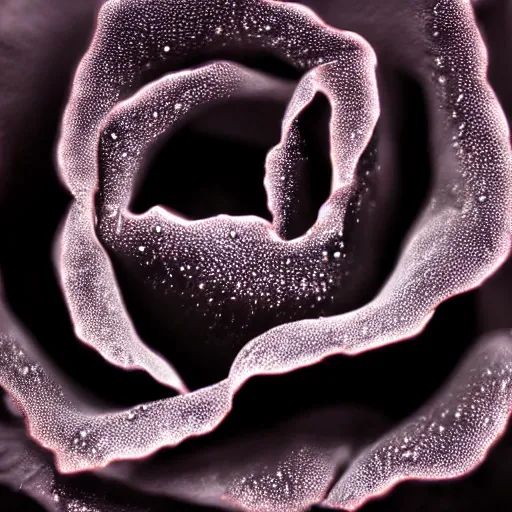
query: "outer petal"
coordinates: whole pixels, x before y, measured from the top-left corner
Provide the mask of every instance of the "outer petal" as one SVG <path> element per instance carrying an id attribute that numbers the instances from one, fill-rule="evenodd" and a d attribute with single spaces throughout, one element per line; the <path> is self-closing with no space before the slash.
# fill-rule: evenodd
<path id="1" fill-rule="evenodd" d="M 123 481 L 130 482 L 143 491 L 184 499 L 191 502 L 250 511 L 297 511 L 306 510 L 323 499 L 339 471 L 350 459 L 360 444 L 365 442 L 382 430 L 382 419 L 377 415 L 351 407 L 335 407 L 328 409 L 319 409 L 270 428 L 229 440 L 213 448 L 201 447 L 182 456 L 174 456 L 170 452 L 167 462 L 151 460 L 129 464 L 127 471 L 115 466 L 107 472 Z"/>
<path id="2" fill-rule="evenodd" d="M 467 357 L 445 388 L 427 405 L 360 454 L 332 489 L 324 503 L 328 507 L 355 510 L 368 500 L 385 493 L 400 481 L 410 479 L 430 480 L 454 478 L 472 470 L 484 460 L 489 449 L 504 432 L 510 415 L 512 400 L 512 339 L 509 332 L 497 332 L 480 342 Z"/>

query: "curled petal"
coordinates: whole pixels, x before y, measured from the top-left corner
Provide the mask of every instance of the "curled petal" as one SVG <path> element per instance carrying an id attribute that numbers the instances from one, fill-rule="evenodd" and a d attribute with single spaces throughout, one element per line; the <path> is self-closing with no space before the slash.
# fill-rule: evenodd
<path id="1" fill-rule="evenodd" d="M 373 52 L 358 36 L 329 29 L 306 8 L 265 1 L 243 2 L 236 9 L 228 2 L 209 3 L 199 17 L 182 17 L 189 3 L 137 2 L 108 2 L 102 9 L 96 35 L 76 74 L 71 98 L 66 111 L 59 148 L 60 173 L 75 197 L 63 231 L 57 259 L 67 303 L 81 339 L 98 349 L 109 361 L 125 367 L 135 363 L 163 381 L 163 363 L 143 348 L 129 321 L 107 257 L 96 238 L 93 208 L 98 205 L 98 237 L 122 262 L 131 264 L 130 274 L 150 274 L 151 287 L 174 293 L 182 286 L 195 305 L 187 310 L 215 308 L 220 297 L 239 302 L 246 315 L 268 304 L 270 309 L 292 304 L 303 315 L 334 300 L 344 265 L 343 223 L 356 164 L 370 137 L 378 113 Z M 268 224 L 260 219 L 219 217 L 191 224 L 157 206 L 139 217 L 125 212 L 133 179 L 148 146 L 195 105 L 228 98 L 235 92 L 226 65 L 173 76 L 146 87 L 144 91 L 115 108 L 115 104 L 138 85 L 144 70 L 173 69 L 197 54 L 209 55 L 217 51 L 239 50 L 241 45 L 251 52 L 256 48 L 275 54 L 300 69 L 311 70 L 298 87 L 283 126 L 283 143 L 268 159 L 267 188 L 278 234 L 284 234 L 293 203 L 288 200 L 293 186 L 293 159 L 301 158 L 296 146 L 296 116 L 310 103 L 316 92 L 323 92 L 331 99 L 334 178 L 332 197 L 322 210 L 320 220 L 309 236 L 292 245 L 282 242 Z M 125 23 L 135 20 L 142 50 L 126 40 Z M 190 290 L 192 273 L 197 274 L 199 301 Z M 97 173 L 96 144 L 100 132 L 100 169 Z M 193 83 L 206 78 L 212 90 Z M 98 204 L 92 199 L 99 179 Z M 84 268 L 83 259 L 94 261 L 93 265 Z M 225 19 L 235 19 L 234 25 L 226 26 Z M 168 26 L 181 27 L 170 34 Z M 244 261 L 244 265 L 232 265 L 232 261 Z M 109 71 L 109 80 L 104 80 L 105 69 Z M 219 75 L 212 78 L 212 69 Z"/>
<path id="2" fill-rule="evenodd" d="M 230 374 L 233 381 L 241 383 L 251 376 L 260 373 L 281 373 L 314 363 L 334 353 L 356 354 L 410 337 L 421 331 L 439 304 L 451 296 L 474 288 L 497 269 L 509 253 L 512 213 L 512 158 L 509 141 L 509 132 L 502 112 L 486 79 L 486 55 L 469 4 L 462 2 L 439 2 L 431 13 L 430 54 L 434 55 L 426 71 L 426 87 L 432 124 L 431 144 L 435 159 L 434 187 L 427 205 L 408 237 L 394 271 L 383 288 L 371 302 L 359 309 L 339 316 L 315 320 L 305 320 L 277 327 L 254 339 L 242 349 L 233 364 Z"/>
<path id="3" fill-rule="evenodd" d="M 163 446 L 177 444 L 188 437 L 208 432 L 217 426 L 229 409 L 231 403 L 225 381 L 212 388 L 205 388 L 197 392 L 141 405 L 129 410 L 110 413 L 101 413 L 93 409 L 78 397 L 72 397 L 64 393 L 60 380 L 48 366 L 40 363 L 28 337 L 18 326 L 8 311 L 2 307 L 0 314 L 0 384 L 9 394 L 26 419 L 30 435 L 44 447 L 54 451 L 59 472 L 68 473 L 103 466 L 116 459 L 137 458 L 150 454 Z"/>
<path id="4" fill-rule="evenodd" d="M 192 508 L 183 504 L 166 499 L 160 499 L 142 494 L 132 490 L 130 485 L 127 486 L 108 481 L 96 475 L 90 475 L 79 477 L 72 477 L 60 474 L 53 464 L 51 455 L 28 438 L 22 426 L 3 409 L 0 424 L 0 483 L 10 488 L 15 492 L 25 494 L 40 504 L 47 512 L 150 512 L 165 511 L 170 510 L 188 512 Z M 9 405 L 10 399 L 5 395 L 7 410 L 17 406 Z"/>
<path id="5" fill-rule="evenodd" d="M 56 266 L 60 274 L 62 288 L 67 291 L 67 302 L 77 337 L 96 350 L 110 363 L 126 369 L 141 369 L 146 371 L 158 381 L 183 393 L 188 390 L 174 368 L 155 352 L 142 343 L 126 311 L 124 303 L 117 285 L 111 264 L 105 251 L 97 242 L 90 214 L 92 207 L 86 208 L 83 203 L 75 202 L 71 206 L 57 245 Z"/>
<path id="6" fill-rule="evenodd" d="M 512 339 L 509 332 L 497 332 L 482 340 L 467 356 L 465 360 L 449 382 L 431 402 L 359 455 L 332 489 L 323 504 L 328 507 L 355 510 L 368 500 L 387 492 L 400 481 L 412 479 L 430 480 L 449 479 L 468 473 L 484 460 L 489 449 L 504 432 L 510 415 L 512 400 Z"/>

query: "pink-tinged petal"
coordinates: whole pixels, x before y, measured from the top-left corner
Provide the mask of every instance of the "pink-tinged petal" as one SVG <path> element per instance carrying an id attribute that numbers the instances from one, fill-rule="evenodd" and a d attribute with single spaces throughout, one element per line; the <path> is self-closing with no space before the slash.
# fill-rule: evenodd
<path id="1" fill-rule="evenodd" d="M 432 128 L 431 141 L 435 172 L 433 187 L 428 203 L 407 239 L 395 269 L 385 286 L 371 302 L 359 309 L 343 315 L 317 320 L 306 320 L 277 327 L 254 339 L 241 350 L 232 367 L 230 375 L 233 382 L 241 383 L 251 376 L 260 373 L 281 373 L 316 362 L 334 353 L 355 354 L 408 338 L 421 331 L 439 304 L 451 296 L 474 288 L 494 272 L 507 256 L 510 246 L 512 211 L 512 158 L 509 141 L 509 131 L 503 114 L 486 80 L 487 58 L 468 2 L 438 2 L 430 14 L 430 47 L 423 70 Z"/>
<path id="2" fill-rule="evenodd" d="M 295 81 L 286 79 L 275 79 L 276 87 L 272 89 L 270 97 L 256 98 L 261 100 L 255 104 L 249 100 L 248 102 L 242 101 L 224 105 L 204 112 L 199 118 L 190 120 L 189 127 L 193 133 L 227 141 L 239 143 L 250 148 L 259 148 L 263 149 L 269 147 L 279 139 L 279 129 L 285 107 L 292 96 L 296 85 Z"/>
<path id="3" fill-rule="evenodd" d="M 507 128 L 501 111 L 486 81 L 486 56 L 468 3 L 439 2 L 429 13 L 429 49 L 423 71 L 432 125 L 432 145 L 435 155 L 436 176 L 431 199 L 407 240 L 396 269 L 383 289 L 371 303 L 356 312 L 315 322 L 305 321 L 276 329 L 256 339 L 243 349 L 233 367 L 231 374 L 238 384 L 255 374 L 288 371 L 338 352 L 356 353 L 412 336 L 422 329 L 439 303 L 452 295 L 474 288 L 504 260 L 510 246 L 511 180 L 510 171 L 512 167 Z M 75 78 L 75 93 L 71 100 L 65 124 L 60 149 L 63 176 L 82 190 L 90 181 L 92 188 L 97 179 L 90 174 L 95 165 L 86 166 L 88 127 L 96 127 L 120 96 L 113 84 L 130 83 L 140 62 L 131 61 L 127 71 L 120 71 L 117 65 L 112 70 L 114 76 L 92 100 L 92 84 L 98 85 L 100 67 L 111 69 L 114 39 L 105 40 L 105 34 L 113 34 L 127 19 L 137 19 L 144 28 L 152 16 L 149 9 L 162 7 L 156 2 L 143 2 L 133 11 L 131 4 L 111 2 L 103 11 L 97 35 Z M 355 120 L 367 125 L 364 129 L 347 132 L 346 122 L 353 122 L 352 110 L 344 117 L 333 115 L 333 139 L 334 189 L 351 180 L 352 159 L 360 155 L 376 112 L 372 96 L 371 57 L 364 66 L 351 63 L 352 74 L 362 72 L 362 83 L 368 86 L 370 102 L 361 102 L 368 111 Z M 320 26 L 310 13 L 292 6 L 250 1 L 239 13 L 245 33 L 243 37 L 262 47 L 269 44 L 279 53 L 280 40 L 265 35 L 266 28 L 254 14 L 276 14 L 292 20 L 310 16 L 310 31 L 320 31 Z M 179 60 L 171 49 L 178 45 L 198 53 L 197 43 L 184 43 L 181 38 L 192 29 L 185 23 L 175 45 L 164 45 L 161 23 L 180 21 L 179 3 L 164 11 L 146 35 L 151 42 L 146 59 L 150 66 L 151 51 L 162 59 Z M 241 41 L 239 31 L 229 35 L 221 23 L 218 28 L 211 19 L 195 26 L 203 50 L 210 44 L 213 49 L 220 44 L 215 35 L 226 45 Z M 218 235 L 226 224 L 225 238 L 233 238 L 233 251 L 246 236 L 245 229 L 258 228 L 252 219 L 226 220 L 213 219 L 209 224 Z M 344 215 L 343 187 L 333 209 L 328 202 L 320 216 L 319 225 L 323 233 L 340 228 L 336 221 Z M 336 35 L 328 28 L 320 37 L 329 42 L 322 57 L 315 57 L 314 64 L 335 58 L 330 55 L 334 48 L 340 53 L 346 43 L 341 35 L 336 48 Z M 126 234 L 142 233 L 143 238 L 160 226 L 156 221 L 130 228 L 128 221 Z M 142 251 L 145 266 L 156 258 L 139 239 L 131 254 Z M 307 103 L 310 98 L 307 75 L 296 97 Z M 305 60 L 289 52 L 285 55 L 299 67 L 311 65 L 311 54 Z M 216 15 L 221 22 L 226 5 L 218 5 L 212 12 L 204 11 L 209 16 Z M 351 76 L 356 85 L 351 91 L 360 99 L 361 90 L 358 80 Z M 293 140 L 293 128 L 285 124 L 285 136 Z M 270 205 L 274 211 L 273 199 L 279 193 L 270 188 Z M 335 62 L 326 65 L 334 77 L 337 70 Z M 341 73 L 334 82 L 338 88 L 344 83 Z M 286 193 L 275 202 L 283 208 Z M 356 98 L 348 97 L 346 105 L 355 105 Z M 72 150 L 85 157 L 78 163 Z M 72 135 L 79 127 L 83 132 L 81 137 Z M 215 241 L 215 234 L 204 229 L 209 238 Z M 338 98 L 324 85 L 328 96 Z M 118 135 L 112 131 L 111 138 L 117 143 Z M 131 58 L 142 59 L 140 51 Z M 320 74 L 321 66 L 311 73 Z M 95 115 L 96 124 L 89 121 Z M 170 237 L 173 245 L 177 237 Z M 259 238 L 254 234 L 247 239 Z"/>
<path id="4" fill-rule="evenodd" d="M 308 510 L 311 506 L 323 500 L 341 468 L 346 465 L 358 448 L 382 431 L 382 417 L 353 407 L 340 407 L 317 410 L 255 433 L 237 437 L 211 448 L 201 447 L 180 456 L 171 456 L 169 461 L 139 461 L 135 464 L 113 466 L 105 471 L 112 476 L 133 484 L 137 488 L 147 492 L 173 497 L 201 504 L 248 511 L 287 512 Z"/>
<path id="5" fill-rule="evenodd" d="M 56 470 L 50 454 L 29 439 L 22 426 L 5 411 L 1 409 L 0 430 L 0 484 L 7 486 L 15 493 L 24 493 L 50 512 L 161 512 L 170 510 L 188 512 L 195 509 L 168 499 L 160 499 L 134 491 L 131 485 L 120 485 L 96 475 L 88 475 L 79 478 L 62 475 Z M 13 408 L 8 397 L 4 396 L 6 409 Z"/>
<path id="6" fill-rule="evenodd" d="M 504 432 L 509 418 L 512 404 L 512 338 L 509 332 L 496 332 L 481 341 L 467 356 L 444 389 L 427 405 L 360 454 L 332 489 L 323 505 L 334 508 L 354 510 L 362 506 L 366 501 L 386 493 L 400 481 L 413 479 L 430 480 L 448 479 L 463 475 L 477 467 L 485 458 L 489 449 Z"/>
<path id="7" fill-rule="evenodd" d="M 510 127 L 512 119 L 512 90 L 511 86 L 512 70 L 508 64 L 512 50 L 512 39 L 509 35 L 512 29 L 512 3 L 501 0 L 493 0 L 482 5 L 477 14 L 490 56 L 489 80 L 495 91 L 506 116 Z M 512 282 L 512 258 L 508 258 L 507 262 L 478 290 L 479 310 L 479 324 L 483 332 L 491 330 L 510 327 L 512 315 L 512 304 L 509 299 Z"/>
<path id="8" fill-rule="evenodd" d="M 158 354 L 146 346 L 139 337 L 128 315 L 109 259 L 105 251 L 97 241 L 94 231 L 92 215 L 93 205 L 77 201 L 72 203 L 56 247 L 55 262 L 77 337 L 85 343 L 96 350 L 111 364 L 130 370 L 137 369 L 145 370 L 158 381 L 183 393 L 188 390 L 176 370 Z"/>
<path id="9" fill-rule="evenodd" d="M 214 429 L 229 411 L 231 400 L 226 382 L 188 394 L 140 405 L 125 411 L 109 413 L 99 412 L 80 397 L 69 396 L 69 385 L 61 385 L 55 371 L 48 369 L 48 363 L 43 366 L 28 337 L 18 326 L 3 304 L 0 311 L 0 385 L 5 389 L 26 418 L 30 435 L 42 446 L 54 452 L 58 469 L 64 473 L 74 472 L 103 466 L 116 459 L 139 458 L 149 454 L 164 446 L 172 446 L 189 437 L 206 433 Z"/>
<path id="10" fill-rule="evenodd" d="M 96 34 L 76 73 L 69 103 L 64 116 L 58 154 L 62 178 L 74 195 L 91 192 L 98 184 L 96 150 L 96 143 L 99 127 L 115 104 L 137 88 L 145 72 L 181 69 L 193 57 L 214 58 L 216 53 L 246 49 L 248 54 L 264 50 L 303 70 L 343 58 L 351 70 L 371 72 L 374 61 L 372 50 L 359 36 L 334 30 L 327 26 L 311 11 L 299 5 L 284 4 L 268 0 L 252 0 L 236 5 L 224 0 L 205 2 L 146 0 L 135 2 L 114 0 L 105 4 L 100 12 Z M 361 70 L 361 65 L 366 65 L 368 69 Z"/>
<path id="11" fill-rule="evenodd" d="M 178 274 L 185 283 L 186 296 L 191 296 L 189 271 L 203 267 L 204 280 L 198 275 L 200 301 L 193 308 L 218 306 L 218 302 L 211 304 L 219 294 L 242 303 L 244 310 L 290 306 L 304 316 L 334 301 L 340 287 L 338 281 L 346 274 L 343 247 L 343 222 L 351 190 L 348 186 L 358 159 L 369 139 L 378 113 L 373 52 L 359 37 L 326 28 L 310 11 L 301 7 L 265 2 L 249 2 L 240 12 L 232 13 L 232 5 L 221 2 L 202 10 L 202 17 L 182 19 L 184 2 L 163 5 L 159 2 L 131 3 L 108 2 L 102 10 L 97 32 L 90 49 L 78 69 L 70 101 L 65 115 L 59 150 L 59 160 L 62 176 L 75 197 L 62 237 L 57 258 L 65 296 L 79 335 L 85 342 L 95 347 L 110 361 L 124 367 L 137 357 L 131 352 L 142 346 L 125 314 L 121 298 L 105 254 L 94 235 L 93 195 L 97 181 L 95 169 L 98 130 L 105 129 L 101 143 L 117 157 L 133 163 L 161 128 L 160 117 L 187 112 L 189 91 L 182 91 L 185 100 L 163 105 L 151 112 L 150 122 L 133 141 L 103 124 L 123 91 L 130 91 L 137 82 L 141 70 L 176 66 L 190 54 L 205 49 L 205 41 L 214 49 L 238 48 L 242 44 L 248 49 L 256 47 L 276 54 L 301 69 L 315 68 L 300 85 L 283 128 L 283 141 L 293 138 L 292 120 L 311 100 L 316 91 L 327 93 L 334 111 L 332 143 L 345 146 L 343 151 L 333 150 L 332 157 L 335 168 L 333 195 L 324 207 L 312 236 L 293 245 L 282 242 L 264 221 L 253 218 L 215 218 L 193 226 L 157 207 L 143 216 L 122 215 L 127 190 L 115 203 L 106 189 L 111 184 L 123 189 L 126 185 L 125 169 L 119 169 L 114 178 L 105 170 L 106 182 L 100 181 L 99 193 L 107 203 L 99 213 L 102 242 L 133 261 L 147 273 L 150 265 L 164 267 L 157 277 L 151 276 L 152 285 L 172 289 Z M 284 170 L 283 162 L 269 164 L 269 200 L 272 208 L 287 208 L 281 197 L 273 168 Z M 123 28 L 125 22 L 138 19 L 144 51 L 134 50 Z M 84 257 L 95 260 L 94 271 L 84 272 L 79 260 Z M 244 29 L 224 27 L 224 20 L 236 15 Z M 125 353 L 119 353 L 119 344 L 124 342 L 116 331 L 123 331 L 128 344 Z M 88 251 L 73 251 L 77 244 L 71 235 L 80 233 L 79 241 Z M 138 365 L 157 375 L 159 371 L 139 361 Z M 116 217 L 116 229 L 101 230 Z M 208 241 L 210 252 L 196 254 Z M 188 254 L 190 260 L 182 264 L 176 260 Z M 168 26 L 180 26 L 180 31 L 169 33 Z M 303 267 L 306 255 L 312 272 Z M 228 275 L 229 262 L 246 262 L 234 265 Z M 295 41 L 296 51 L 290 51 L 290 40 Z M 92 289 L 98 289 L 93 301 L 89 295 Z M 114 311 L 111 319 L 105 315 L 109 308 Z M 153 10 L 162 14 L 153 21 Z M 116 153 L 111 146 L 126 149 Z M 273 317 L 279 319 L 284 315 L 279 311 Z M 104 80 L 107 67 L 110 79 Z"/>
<path id="12" fill-rule="evenodd" d="M 268 156 L 266 181 L 270 208 L 274 213 L 275 231 L 269 223 L 255 217 L 236 217 L 220 216 L 199 221 L 188 221 L 160 207 L 155 207 L 140 216 L 127 211 L 134 186 L 151 146 L 195 108 L 243 95 L 265 95 L 276 89 L 275 81 L 232 64 L 220 62 L 189 71 L 169 75 L 143 88 L 139 93 L 115 107 L 102 127 L 99 152 L 100 184 L 98 199 L 98 231 L 100 239 L 129 270 L 131 276 L 137 274 L 155 289 L 162 290 L 184 309 L 210 316 L 221 315 L 226 303 L 243 312 L 245 322 L 260 311 L 276 319 L 290 320 L 283 312 L 284 308 L 304 314 L 333 301 L 334 296 L 347 291 L 347 252 L 344 248 L 344 221 L 349 202 L 357 191 L 350 184 L 360 156 L 369 140 L 376 120 L 377 110 L 375 79 L 363 61 L 354 63 L 353 51 L 344 53 L 342 59 L 316 67 L 300 81 L 283 122 L 282 141 Z M 345 146 L 342 158 L 334 162 L 335 183 L 331 197 L 323 207 L 317 223 L 302 237 L 289 242 L 276 236 L 286 234 L 289 220 L 296 218 L 294 195 L 298 181 L 293 164 L 302 159 L 297 117 L 318 92 L 325 93 L 332 105 L 332 146 Z M 352 282 L 358 282 L 353 271 Z"/>
<path id="13" fill-rule="evenodd" d="M 488 79 L 493 87 L 510 124 L 512 117 L 512 91 L 510 87 L 512 76 L 512 72 L 507 64 L 508 64 L 512 48 L 512 39 L 509 35 L 512 28 L 512 4 L 506 0 L 491 0 L 477 5 L 476 10 L 477 18 L 486 43 L 486 47 L 490 57 L 490 62 Z"/>
<path id="14" fill-rule="evenodd" d="M 0 312 L 0 383 L 25 419 L 30 436 L 41 445 L 54 453 L 57 469 L 62 473 L 70 473 L 104 466 L 117 459 L 139 459 L 152 453 L 164 446 L 173 446 L 192 436 L 208 433 L 220 423 L 231 407 L 231 395 L 228 381 L 192 393 L 141 405 L 124 411 L 107 412 L 90 405 L 83 397 L 70 394 L 72 387 L 38 354 L 28 336 L 18 326 L 9 311 L 2 305 Z M 334 469 L 340 461 L 338 449 L 344 442 L 353 444 L 365 434 L 362 428 L 354 429 L 354 416 L 336 412 L 328 422 L 327 416 L 318 424 L 316 416 L 285 428 L 305 432 L 294 440 L 292 434 L 285 436 L 291 451 L 296 447 L 301 462 L 323 469 L 317 477 L 317 484 L 311 490 L 306 486 L 314 480 L 303 478 L 295 496 L 298 501 L 313 499 L 313 493 L 327 490 L 326 484 L 333 477 L 328 475 L 328 468 Z M 224 474 L 226 495 L 241 502 L 250 499 L 242 482 L 244 467 L 264 470 L 265 462 L 281 465 L 294 461 L 285 445 L 281 429 L 270 434 L 268 441 L 260 445 L 255 442 L 247 448 L 246 458 L 239 459 L 236 452 L 240 442 L 232 443 L 224 447 L 221 460 L 232 457 L 242 465 L 233 473 L 231 463 L 219 469 Z M 191 487 L 175 493 L 177 497 L 190 496 Z M 191 457 L 190 467 L 203 463 L 197 458 Z M 379 426 L 372 420 L 368 426 L 369 431 Z M 299 451 L 300 442 L 306 442 L 305 451 Z M 272 459 L 272 454 L 278 447 L 280 452 Z M 218 459 L 213 454 L 211 460 Z"/>
<path id="15" fill-rule="evenodd" d="M 149 1 L 136 3 L 110 1 L 101 11 L 97 33 L 77 72 L 64 120 L 59 149 L 61 175 L 75 197 L 62 237 L 58 260 L 64 291 L 79 336 L 115 364 L 126 366 L 125 359 L 134 359 L 133 350 L 142 345 L 132 332 L 124 335 L 128 342 L 127 354 L 115 355 L 124 341 L 115 331 L 134 331 L 123 311 L 123 304 L 110 266 L 94 234 L 93 196 L 97 182 L 97 138 L 100 134 L 100 148 L 98 232 L 101 240 L 129 269 L 130 276 L 142 273 L 153 286 L 183 301 L 176 288 L 193 301 L 187 311 L 223 309 L 225 300 L 236 301 L 246 317 L 252 311 L 277 308 L 271 324 L 292 319 L 281 311 L 286 305 L 303 317 L 332 304 L 339 293 L 341 279 L 348 274 L 344 251 L 343 232 L 345 212 L 354 187 L 350 186 L 357 162 L 369 139 L 378 113 L 373 52 L 358 36 L 329 29 L 306 8 L 269 2 L 249 2 L 240 10 L 225 2 L 208 3 L 197 17 L 183 14 L 189 9 L 194 13 L 197 6 L 184 2 L 165 3 Z M 269 158 L 268 184 L 270 208 L 274 211 L 279 235 L 286 229 L 293 190 L 293 173 L 285 177 L 288 155 L 279 155 L 283 150 L 297 158 L 295 117 L 307 106 L 317 91 L 328 95 L 334 113 L 332 119 L 333 194 L 320 213 L 319 221 L 309 236 L 287 245 L 262 219 L 218 217 L 192 224 L 157 207 L 138 217 L 125 212 L 129 198 L 128 184 L 133 185 L 133 168 L 145 155 L 144 150 L 164 131 L 164 123 L 175 122 L 197 103 L 228 97 L 229 78 L 220 73 L 214 92 L 182 88 L 175 100 L 143 106 L 144 100 L 158 100 L 158 86 L 150 87 L 127 102 L 126 115 L 136 115 L 141 122 L 135 126 L 120 119 L 120 130 L 112 128 L 118 120 L 111 108 L 138 84 L 142 70 L 175 68 L 192 55 L 243 48 L 271 52 L 302 70 L 314 69 L 302 80 L 283 125 L 283 144 Z M 123 28 L 127 22 L 134 23 L 142 49 L 134 43 Z M 95 260 L 94 271 L 84 272 L 79 260 L 84 257 Z M 72 236 L 81 233 L 78 240 L 88 251 L 75 251 L 76 243 Z M 196 273 L 197 290 L 190 290 L 191 275 Z M 235 17 L 237 24 L 226 25 L 225 20 Z M 105 318 L 109 307 L 115 312 L 112 318 Z M 91 287 L 100 291 L 91 300 Z M 189 77 L 191 81 L 201 76 L 199 71 Z M 169 26 L 181 28 L 170 33 Z"/>

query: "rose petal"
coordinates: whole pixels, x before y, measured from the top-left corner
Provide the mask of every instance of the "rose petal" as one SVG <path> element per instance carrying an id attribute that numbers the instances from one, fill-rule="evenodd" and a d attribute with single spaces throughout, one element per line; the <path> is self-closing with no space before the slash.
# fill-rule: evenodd
<path id="1" fill-rule="evenodd" d="M 430 403 L 363 452 L 350 466 L 333 488 L 323 504 L 329 507 L 350 510 L 358 509 L 368 500 L 387 492 L 400 481 L 410 479 L 433 480 L 453 478 L 468 473 L 484 460 L 489 449 L 504 432 L 510 415 L 512 400 L 512 339 L 509 332 L 497 332 L 482 341 L 470 352 L 449 382 Z"/>
<path id="2" fill-rule="evenodd" d="M 201 504 L 253 511 L 293 511 L 306 510 L 323 499 L 340 468 L 346 464 L 359 445 L 370 439 L 382 430 L 382 419 L 378 415 L 350 407 L 339 407 L 313 411 L 269 429 L 231 439 L 212 448 L 199 448 L 182 456 L 172 457 L 166 462 L 148 461 L 129 465 L 127 471 L 115 466 L 107 470 L 110 475 L 131 483 L 143 491 L 174 497 Z"/>

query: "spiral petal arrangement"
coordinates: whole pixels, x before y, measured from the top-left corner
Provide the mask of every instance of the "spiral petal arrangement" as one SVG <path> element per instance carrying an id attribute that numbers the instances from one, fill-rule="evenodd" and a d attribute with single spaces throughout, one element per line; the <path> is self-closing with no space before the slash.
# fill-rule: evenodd
<path id="1" fill-rule="evenodd" d="M 101 8 L 92 42 L 77 68 L 62 122 L 57 154 L 60 178 L 73 197 L 55 244 L 54 262 L 76 337 L 117 368 L 140 370 L 180 394 L 119 410 L 101 408 L 71 390 L 73 385 L 40 354 L 2 298 L 0 306 L 0 381 L 12 409 L 24 417 L 30 438 L 19 428 L 0 423 L 0 446 L 15 443 L 0 459 L 13 469 L 4 473 L 8 485 L 29 482 L 25 491 L 50 510 L 148 510 L 143 500 L 121 505 L 112 498 L 103 479 L 157 497 L 245 511 L 300 511 L 314 505 L 354 511 L 404 480 L 443 480 L 463 476 L 477 467 L 505 431 L 511 410 L 512 339 L 503 329 L 483 337 L 462 361 L 449 382 L 423 408 L 384 434 L 379 415 L 348 407 L 321 409 L 265 430 L 265 436 L 251 434 L 162 464 L 143 457 L 215 431 L 232 410 L 235 396 L 251 377 L 293 372 L 337 355 L 354 356 L 414 337 L 424 329 L 442 302 L 478 287 L 498 270 L 509 256 L 512 228 L 512 154 L 507 120 L 488 80 L 488 55 L 475 18 L 474 7 L 468 0 L 420 0 L 412 8 L 418 30 L 413 48 L 404 50 L 404 61 L 412 60 L 426 100 L 433 171 L 430 189 L 419 214 L 403 242 L 391 273 L 376 294 L 361 305 L 371 277 L 368 267 L 379 247 L 379 214 L 384 219 L 390 196 L 381 164 L 389 125 L 381 118 L 379 60 L 370 43 L 357 33 L 328 26 L 308 6 L 272 0 L 108 0 Z M 158 204 L 143 213 L 132 212 L 132 201 L 152 153 L 185 122 L 213 107 L 248 98 L 273 98 L 289 98 L 278 143 L 267 153 L 264 181 L 272 223 L 257 216 L 220 215 L 199 220 L 189 220 Z M 228 374 L 218 382 L 190 391 L 177 363 L 143 342 L 130 316 L 116 271 L 121 266 L 143 291 L 147 304 L 159 303 L 171 325 L 202 323 L 205 350 L 216 350 L 208 336 L 226 337 L 233 353 Z M 300 119 L 320 95 L 329 103 L 329 156 L 332 169 L 331 190 L 312 227 L 301 233 L 301 217 L 308 206 L 304 193 L 309 148 Z M 236 61 L 239 55 L 263 54 L 285 63 L 302 75 L 291 95 L 290 82 Z M 81 496 L 69 474 L 99 469 L 100 493 L 94 499 Z M 234 319 L 216 332 L 227 313 Z M 190 351 L 198 350 L 192 335 Z M 360 22 L 356 13 L 348 24 Z"/>

